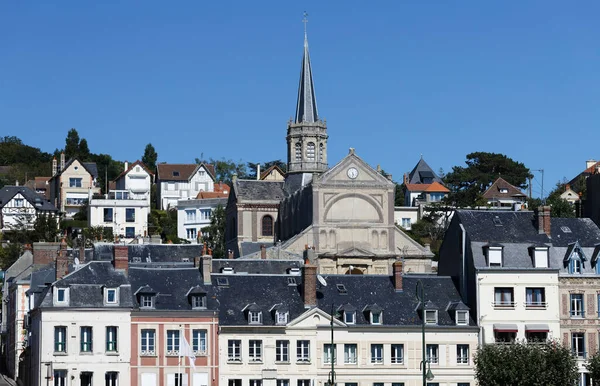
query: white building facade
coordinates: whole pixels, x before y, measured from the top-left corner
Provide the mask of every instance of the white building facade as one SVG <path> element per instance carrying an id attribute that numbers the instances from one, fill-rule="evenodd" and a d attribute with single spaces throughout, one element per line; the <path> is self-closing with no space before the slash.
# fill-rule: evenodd
<path id="1" fill-rule="evenodd" d="M 0 230 L 23 229 L 31 230 L 34 224 L 39 215 L 56 215 L 58 211 L 56 207 L 43 197 L 27 187 L 21 186 L 4 186 L 0 191 Z"/>
<path id="2" fill-rule="evenodd" d="M 178 213 L 177 218 L 178 224 L 177 229 L 179 238 L 187 240 L 192 243 L 198 242 L 202 235 L 202 228 L 210 225 L 213 211 L 220 205 L 224 208 L 227 203 L 227 198 L 215 198 L 213 199 L 199 199 L 179 200 L 177 204 L 177 209 Z"/>
<path id="3" fill-rule="evenodd" d="M 212 166 L 204 164 L 197 165 L 193 164 L 159 164 L 157 167 L 157 207 L 162 210 L 166 210 L 170 208 L 176 208 L 178 201 L 184 199 L 196 198 L 199 192 L 213 192 L 215 180 Z"/>
<path id="4" fill-rule="evenodd" d="M 130 240 L 148 235 L 148 215 L 150 211 L 150 206 L 148 198 L 136 199 L 129 195 L 129 191 L 121 190 L 115 191 L 110 191 L 107 198 L 99 199 L 90 198 L 89 207 L 88 222 L 89 226 L 101 226 L 105 228 L 111 228 L 113 234 L 121 239 Z"/>

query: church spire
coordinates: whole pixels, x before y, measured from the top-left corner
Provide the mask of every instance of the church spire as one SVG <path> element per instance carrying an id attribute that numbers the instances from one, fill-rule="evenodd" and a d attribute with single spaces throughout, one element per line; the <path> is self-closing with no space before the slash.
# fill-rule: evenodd
<path id="1" fill-rule="evenodd" d="M 304 26 L 304 49 L 302 61 L 297 104 L 295 119 L 295 123 L 303 123 L 301 122 L 313 123 L 318 121 L 318 113 L 313 81 L 311 64 L 308 45 L 307 30 L 308 15 L 305 11 L 303 20 Z"/>

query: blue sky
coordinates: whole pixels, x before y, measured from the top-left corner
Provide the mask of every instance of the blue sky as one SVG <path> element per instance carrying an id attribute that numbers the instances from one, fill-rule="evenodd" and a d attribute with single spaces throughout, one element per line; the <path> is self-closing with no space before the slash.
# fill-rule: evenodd
<path id="1" fill-rule="evenodd" d="M 600 159 L 596 132 L 600 118 L 599 2 L 524 1 L 377 1 L 210 1 L 71 1 L 5 0 L 0 5 L 0 135 L 16 135 L 26 143 L 50 151 L 63 147 L 68 128 L 75 127 L 94 153 L 110 153 L 115 159 L 132 161 L 141 157 L 146 143 L 155 145 L 161 162 L 188 163 L 201 156 L 258 162 L 286 158 L 286 122 L 294 114 L 303 38 L 302 11 L 309 12 L 308 32 L 319 111 L 328 122 L 330 166 L 337 162 L 353 147 L 372 166 L 379 164 L 398 180 L 415 165 L 421 155 L 436 170 L 464 164 L 466 154 L 476 151 L 501 152 L 533 169 L 544 169 L 546 191 L 564 177 L 571 178 L 584 168 L 586 159 Z M 541 174 L 535 173 L 534 194 L 540 195 Z"/>

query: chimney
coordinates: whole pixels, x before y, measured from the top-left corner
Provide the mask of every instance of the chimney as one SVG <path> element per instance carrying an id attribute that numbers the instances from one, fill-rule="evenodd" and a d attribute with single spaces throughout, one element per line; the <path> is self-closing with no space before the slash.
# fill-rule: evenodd
<path id="1" fill-rule="evenodd" d="M 56 157 L 54 157 L 52 161 L 52 176 L 55 176 L 58 172 L 58 163 Z"/>
<path id="2" fill-rule="evenodd" d="M 587 169 L 595 165 L 597 161 L 596 161 L 592 159 L 586 161 L 586 169 Z"/>
<path id="3" fill-rule="evenodd" d="M 201 256 L 195 256 L 194 259 L 194 268 L 198 268 L 199 270 L 201 262 L 202 258 Z"/>
<path id="4" fill-rule="evenodd" d="M 124 161 L 124 171 L 127 171 L 129 167 L 128 161 Z"/>
<path id="5" fill-rule="evenodd" d="M 234 251 L 230 249 L 228 251 L 228 259 L 234 259 Z"/>
<path id="6" fill-rule="evenodd" d="M 261 259 L 265 260 L 266 258 L 266 246 L 263 244 L 261 244 L 260 249 Z"/>
<path id="7" fill-rule="evenodd" d="M 381 174 L 382 173 L 382 169 L 379 163 L 376 168 L 377 172 Z"/>
<path id="8" fill-rule="evenodd" d="M 408 184 L 409 182 L 408 175 L 406 172 L 403 177 L 403 180 L 404 184 Z"/>
<path id="9" fill-rule="evenodd" d="M 237 173 L 234 173 L 232 176 L 232 182 L 235 183 L 237 181 L 238 177 Z"/>
<path id="10" fill-rule="evenodd" d="M 540 206 L 537 213 L 538 233 L 541 234 L 545 233 L 549 238 L 551 235 L 551 221 L 550 212 L 551 210 L 549 206 Z"/>
<path id="11" fill-rule="evenodd" d="M 41 242 L 34 242 L 33 245 L 33 265 L 37 267 L 45 266 L 54 262 L 58 252 L 60 244 L 55 242 L 51 243 Z"/>
<path id="12" fill-rule="evenodd" d="M 67 252 L 67 244 L 65 238 L 63 238 L 60 244 L 60 248 L 57 258 L 56 256 L 55 273 L 55 280 L 59 280 L 68 274 L 69 268 Z"/>
<path id="13" fill-rule="evenodd" d="M 212 257 L 211 255 L 207 255 L 202 257 L 202 271 L 203 281 L 204 285 L 209 285 L 213 282 L 211 282 L 212 264 Z"/>
<path id="14" fill-rule="evenodd" d="M 260 164 L 257 164 L 257 173 L 256 180 L 260 180 L 261 167 Z"/>
<path id="15" fill-rule="evenodd" d="M 566 184 L 565 187 L 565 191 L 571 190 L 570 189 L 570 184 Z"/>
<path id="16" fill-rule="evenodd" d="M 394 282 L 394 286 L 396 291 L 403 291 L 403 262 L 399 260 L 393 263 Z"/>
<path id="17" fill-rule="evenodd" d="M 60 159 L 60 172 L 62 172 L 64 170 L 65 166 L 65 156 L 64 152 L 61 152 Z"/>
<path id="18" fill-rule="evenodd" d="M 119 271 L 123 271 L 127 276 L 128 272 L 128 247 L 125 245 L 114 244 L 114 256 L 113 261 L 114 269 Z"/>
<path id="19" fill-rule="evenodd" d="M 80 264 L 83 264 L 85 261 L 85 238 L 83 238 L 79 248 L 79 260 Z"/>
<path id="20" fill-rule="evenodd" d="M 304 302 L 305 308 L 309 308 L 313 307 L 317 305 L 316 283 L 317 279 L 317 266 L 313 265 L 308 261 L 306 261 L 304 267 L 304 275 L 303 292 Z"/>

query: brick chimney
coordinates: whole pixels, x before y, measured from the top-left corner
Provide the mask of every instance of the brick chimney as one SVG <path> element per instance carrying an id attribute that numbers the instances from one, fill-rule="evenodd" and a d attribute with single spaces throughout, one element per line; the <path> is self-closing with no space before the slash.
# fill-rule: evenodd
<path id="1" fill-rule="evenodd" d="M 309 261 L 305 261 L 304 270 L 304 275 L 303 292 L 304 302 L 305 308 L 309 308 L 313 307 L 317 305 L 316 287 L 317 275 L 317 268 L 314 264 L 313 266 Z"/>
<path id="2" fill-rule="evenodd" d="M 403 291 L 403 262 L 399 260 L 393 263 L 394 282 L 394 286 L 396 291 Z"/>
<path id="3" fill-rule="evenodd" d="M 408 178 L 408 174 L 405 173 L 403 177 L 403 180 L 404 184 L 408 184 L 409 180 Z"/>
<path id="4" fill-rule="evenodd" d="M 539 206 L 537 213 L 538 233 L 540 234 L 544 233 L 550 237 L 551 235 L 551 210 L 550 206 Z"/>
<path id="5" fill-rule="evenodd" d="M 200 268 L 201 260 L 202 262 L 202 257 L 200 256 L 195 256 L 194 259 L 194 268 Z"/>
<path id="6" fill-rule="evenodd" d="M 60 248 L 57 258 L 56 256 L 55 273 L 55 280 L 60 280 L 69 273 L 69 268 L 67 252 L 67 244 L 65 238 L 63 238 L 60 244 Z"/>
<path id="7" fill-rule="evenodd" d="M 128 264 L 129 266 L 128 257 L 128 248 L 126 245 L 122 245 L 114 244 L 114 253 L 113 264 L 115 270 L 123 271 L 127 276 L 128 272 Z"/>
<path id="8" fill-rule="evenodd" d="M 234 259 L 234 251 L 230 249 L 228 249 L 228 259 Z"/>
<path id="9" fill-rule="evenodd" d="M 79 250 L 79 260 L 80 264 L 82 264 L 84 263 L 86 258 L 85 255 L 85 238 L 83 238 L 80 245 Z"/>
<path id="10" fill-rule="evenodd" d="M 209 285 L 213 282 L 211 282 L 212 264 L 212 257 L 211 255 L 207 255 L 202 257 L 202 271 L 203 281 L 204 285 Z"/>
<path id="11" fill-rule="evenodd" d="M 54 262 L 58 253 L 60 244 L 55 242 L 51 243 L 41 242 L 34 242 L 33 245 L 33 265 L 38 267 L 45 266 Z"/>
<path id="12" fill-rule="evenodd" d="M 260 249 L 261 259 L 265 260 L 266 258 L 266 247 L 263 243 L 260 247 Z"/>
<path id="13" fill-rule="evenodd" d="M 56 157 L 53 157 L 52 164 L 52 176 L 55 176 L 58 172 L 58 163 Z"/>

